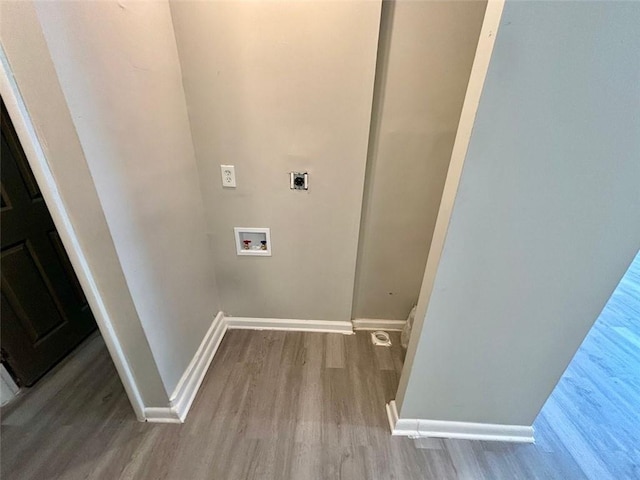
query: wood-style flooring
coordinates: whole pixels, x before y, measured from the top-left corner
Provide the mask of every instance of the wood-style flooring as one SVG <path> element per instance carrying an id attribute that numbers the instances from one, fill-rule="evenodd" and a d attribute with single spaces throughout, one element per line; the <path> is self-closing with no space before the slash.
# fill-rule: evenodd
<path id="1" fill-rule="evenodd" d="M 573 459 L 582 474 L 592 480 L 621 479 L 640 480 L 640 252 L 618 286 L 539 415 L 535 423 L 537 444 L 541 449 L 561 452 Z"/>
<path id="2" fill-rule="evenodd" d="M 403 359 L 398 335 L 393 335 L 393 347 L 373 347 L 366 331 L 353 335 L 235 330 L 226 335 L 184 425 L 145 424 L 136 421 L 101 338 L 94 337 L 23 396 L 2 410 L 0 475 L 3 480 L 88 479 L 204 479 L 221 480 L 244 479 L 304 480 L 323 479 L 595 479 L 640 479 L 640 256 L 601 316 L 536 422 L 536 445 L 433 439 L 415 441 L 390 436 L 384 406 L 395 394 Z"/>

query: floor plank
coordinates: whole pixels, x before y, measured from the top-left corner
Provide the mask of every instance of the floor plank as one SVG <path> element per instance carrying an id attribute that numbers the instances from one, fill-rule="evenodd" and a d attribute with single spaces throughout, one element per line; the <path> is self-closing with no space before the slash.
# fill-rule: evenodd
<path id="1" fill-rule="evenodd" d="M 624 276 L 550 397 L 534 425 L 538 443 L 553 436 L 555 447 L 567 452 L 580 469 L 584 477 L 595 480 L 616 479 L 640 479 L 640 347 L 640 256 L 639 252 Z"/>

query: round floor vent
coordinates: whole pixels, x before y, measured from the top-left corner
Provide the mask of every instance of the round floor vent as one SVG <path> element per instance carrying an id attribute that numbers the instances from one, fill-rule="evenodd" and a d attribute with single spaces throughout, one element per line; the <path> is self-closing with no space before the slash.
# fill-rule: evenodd
<path id="1" fill-rule="evenodd" d="M 372 343 L 377 346 L 391 346 L 391 341 L 390 337 L 388 333 L 384 331 L 375 331 L 371 333 Z"/>

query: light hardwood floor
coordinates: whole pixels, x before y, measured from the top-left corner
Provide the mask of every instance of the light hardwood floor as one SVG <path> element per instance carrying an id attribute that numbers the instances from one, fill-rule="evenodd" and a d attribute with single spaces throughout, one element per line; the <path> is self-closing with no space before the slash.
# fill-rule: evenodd
<path id="1" fill-rule="evenodd" d="M 403 359 L 396 333 L 393 348 L 373 347 L 365 331 L 351 337 L 335 334 L 235 331 L 228 332 L 184 425 L 145 424 L 136 422 L 100 336 L 92 339 L 29 392 L 2 411 L 1 442 L 1 479 L 220 479 L 474 479 L 640 479 L 640 261 L 638 257 L 630 274 L 619 288 L 535 423 L 537 444 L 527 445 L 430 439 L 417 441 L 390 436 L 383 405 L 394 397 Z"/>

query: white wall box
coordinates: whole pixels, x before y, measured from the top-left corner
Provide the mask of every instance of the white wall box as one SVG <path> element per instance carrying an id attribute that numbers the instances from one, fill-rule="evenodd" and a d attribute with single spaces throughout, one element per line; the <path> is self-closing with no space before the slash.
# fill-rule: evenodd
<path id="1" fill-rule="evenodd" d="M 235 239 L 237 255 L 256 256 L 271 256 L 271 249 L 270 228 L 234 227 Z"/>

